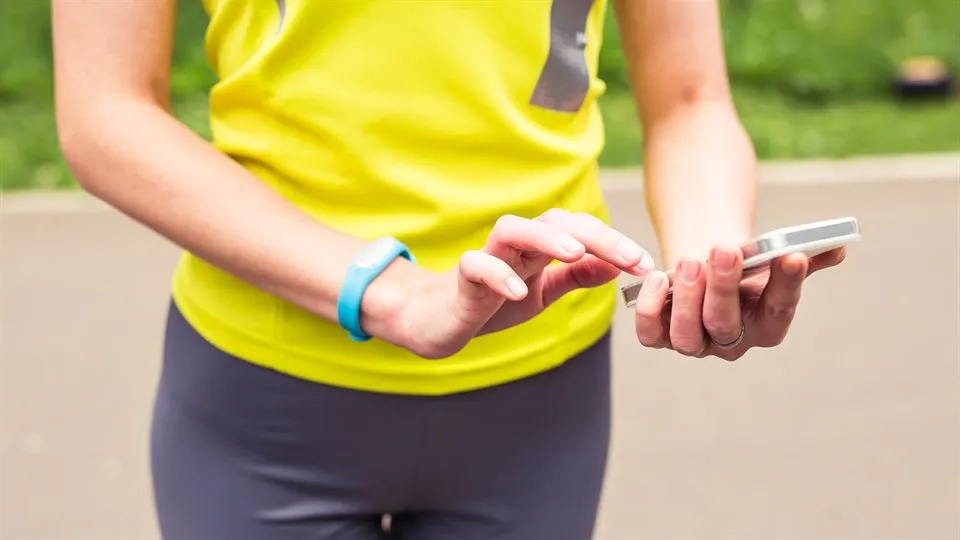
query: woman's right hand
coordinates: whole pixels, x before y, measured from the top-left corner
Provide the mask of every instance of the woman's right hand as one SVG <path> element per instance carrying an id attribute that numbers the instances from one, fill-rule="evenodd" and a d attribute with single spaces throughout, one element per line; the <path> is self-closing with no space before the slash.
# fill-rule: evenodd
<path id="1" fill-rule="evenodd" d="M 400 344 L 422 357 L 436 359 L 448 357 L 459 351 L 475 336 L 509 328 L 532 318 L 562 296 L 576 289 L 596 287 L 615 279 L 623 270 L 639 277 L 653 269 L 653 258 L 637 244 L 596 217 L 586 214 L 574 214 L 553 208 L 535 219 L 506 216 L 499 219 L 482 249 L 463 253 L 457 267 L 445 273 L 424 275 L 424 279 L 409 288 L 404 305 L 394 320 L 399 327 Z"/>

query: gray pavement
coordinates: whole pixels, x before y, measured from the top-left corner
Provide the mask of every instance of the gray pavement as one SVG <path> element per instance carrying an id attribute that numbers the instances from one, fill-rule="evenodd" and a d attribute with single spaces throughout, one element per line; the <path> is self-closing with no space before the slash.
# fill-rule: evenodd
<path id="1" fill-rule="evenodd" d="M 667 352 L 642 350 L 631 335 L 629 312 L 620 311 L 616 327 L 614 441 L 597 540 L 762 539 L 958 539 L 960 527 L 960 156 L 951 175 L 949 155 L 939 169 L 896 180 L 880 165 L 875 180 L 842 173 L 843 165 L 819 164 L 824 181 L 813 181 L 789 167 L 770 165 L 761 194 L 759 229 L 851 214 L 860 218 L 865 240 L 851 248 L 847 264 L 810 280 L 791 335 L 780 348 L 755 352 L 737 363 L 684 359 Z M 0 538 L 6 540 L 156 540 L 150 501 L 146 436 L 170 272 L 177 253 L 168 243 L 119 215 L 75 196 L 5 198 L 0 218 Z M 622 172 L 608 174 L 609 197 L 616 225 L 646 245 L 655 245 L 637 182 L 628 185 Z"/>

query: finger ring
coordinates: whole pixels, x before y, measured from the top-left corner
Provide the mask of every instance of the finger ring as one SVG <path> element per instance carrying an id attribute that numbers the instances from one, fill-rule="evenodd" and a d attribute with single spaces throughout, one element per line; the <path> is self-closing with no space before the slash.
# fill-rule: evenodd
<path id="1" fill-rule="evenodd" d="M 735 347 L 740 344 L 743 340 L 745 335 L 745 326 L 742 320 L 741 322 L 741 326 L 739 335 L 736 339 L 728 343 L 719 343 L 715 341 L 712 337 L 709 337 L 709 340 L 714 347 L 721 349 L 729 349 Z"/>

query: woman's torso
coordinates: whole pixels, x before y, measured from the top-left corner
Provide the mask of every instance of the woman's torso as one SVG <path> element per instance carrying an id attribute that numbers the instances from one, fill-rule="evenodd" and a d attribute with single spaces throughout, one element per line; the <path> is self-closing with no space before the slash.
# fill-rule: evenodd
<path id="1" fill-rule="evenodd" d="M 533 217 L 554 206 L 608 218 L 596 176 L 596 160 L 604 140 L 597 99 L 605 87 L 595 75 L 606 6 L 602 0 L 207 0 L 211 19 L 206 51 L 221 80 L 211 93 L 211 123 L 215 145 L 312 216 L 335 228 L 368 240 L 390 234 L 407 243 L 421 265 L 437 270 L 450 269 L 464 251 L 480 247 L 497 218 L 505 213 Z M 187 319 L 210 341 L 231 354 L 301 377 L 336 385 L 382 392 L 441 394 L 496 384 L 554 367 L 600 338 L 609 326 L 614 299 L 611 286 L 572 293 L 524 325 L 473 340 L 459 355 L 442 361 L 425 361 L 383 342 L 353 343 L 339 327 L 256 289 L 186 254 L 174 278 L 174 296 Z"/>

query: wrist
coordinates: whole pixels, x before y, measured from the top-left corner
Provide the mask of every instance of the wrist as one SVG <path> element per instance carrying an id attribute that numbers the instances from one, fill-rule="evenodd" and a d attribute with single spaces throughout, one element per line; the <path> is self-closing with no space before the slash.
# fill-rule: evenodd
<path id="1" fill-rule="evenodd" d="M 380 273 L 376 278 L 371 281 L 364 294 L 360 306 L 360 324 L 365 332 L 382 340 L 410 350 L 411 338 L 407 329 L 405 313 L 416 293 L 431 276 L 431 272 L 403 258 L 397 258 Z"/>

